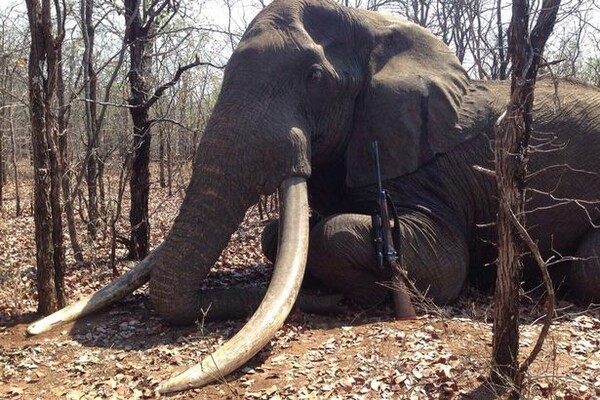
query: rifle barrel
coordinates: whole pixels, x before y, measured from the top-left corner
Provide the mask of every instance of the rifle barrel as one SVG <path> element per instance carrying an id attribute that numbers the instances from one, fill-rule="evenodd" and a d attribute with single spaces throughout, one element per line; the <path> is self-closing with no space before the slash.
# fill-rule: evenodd
<path id="1" fill-rule="evenodd" d="M 377 178 L 378 192 L 380 195 L 383 190 L 382 186 L 382 182 L 379 155 L 378 141 L 373 141 L 372 143 L 372 147 L 375 163 Z"/>

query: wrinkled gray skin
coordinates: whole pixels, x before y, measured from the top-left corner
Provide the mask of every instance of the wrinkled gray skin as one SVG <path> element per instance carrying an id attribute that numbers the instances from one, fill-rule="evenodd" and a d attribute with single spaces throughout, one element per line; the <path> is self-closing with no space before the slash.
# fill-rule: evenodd
<path id="1" fill-rule="evenodd" d="M 248 209 L 262 194 L 271 194 L 287 176 L 308 177 L 311 207 L 324 219 L 311 230 L 308 271 L 316 280 L 366 305 L 384 299 L 387 290 L 376 282 L 389 279 L 389 273 L 376 271 L 370 226 L 375 176 L 370 149 L 372 140 L 379 140 L 383 177 L 401 216 L 401 256 L 411 278 L 440 305 L 455 299 L 469 276 L 483 276 L 494 256 L 492 226 L 497 206 L 493 178 L 472 168 L 475 164 L 492 169 L 491 139 L 494 124 L 507 101 L 508 88 L 505 84 L 470 81 L 451 51 L 424 29 L 405 21 L 362 10 L 349 9 L 325 0 L 274 1 L 254 19 L 227 65 L 221 93 L 200 144 L 194 171 L 181 211 L 152 271 L 150 294 L 157 311 L 166 319 L 176 323 L 192 322 L 198 318 L 203 298 L 199 286 Z M 600 230 L 592 228 L 591 221 L 600 222 L 600 91 L 583 85 L 561 80 L 558 90 L 560 104 L 554 104 L 550 82 L 540 82 L 536 90 L 535 145 L 530 164 L 531 180 L 528 223 L 546 258 L 554 254 L 587 256 L 600 251 Z M 588 301 L 600 295 L 600 265 L 595 257 L 565 267 L 568 282 L 580 300 Z M 272 232 L 265 235 L 266 254 L 273 258 Z"/>

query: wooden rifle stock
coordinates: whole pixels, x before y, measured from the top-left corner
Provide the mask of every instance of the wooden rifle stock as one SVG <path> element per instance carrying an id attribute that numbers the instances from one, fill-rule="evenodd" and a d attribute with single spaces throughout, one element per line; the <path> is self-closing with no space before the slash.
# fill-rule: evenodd
<path id="1" fill-rule="evenodd" d="M 405 272 L 398 259 L 398 254 L 396 250 L 390 222 L 390 214 L 388 206 L 388 196 L 382 185 L 379 160 L 378 144 L 376 140 L 372 144 L 376 167 L 378 188 L 377 199 L 377 209 L 372 216 L 373 228 L 375 241 L 377 262 L 377 266 L 380 270 L 387 265 L 392 270 L 392 289 L 395 313 L 396 319 L 416 319 L 416 313 L 411 301 L 410 294 L 405 279 L 407 278 Z"/>
<path id="2" fill-rule="evenodd" d="M 395 315 L 397 319 L 416 319 L 416 312 L 411 301 L 410 294 L 406 282 L 406 274 L 399 261 L 397 253 L 393 246 L 393 240 L 391 230 L 389 211 L 385 200 L 381 208 L 381 215 L 383 230 L 386 240 L 384 241 L 390 248 L 387 253 L 388 263 L 393 273 L 392 280 L 392 287 Z"/>

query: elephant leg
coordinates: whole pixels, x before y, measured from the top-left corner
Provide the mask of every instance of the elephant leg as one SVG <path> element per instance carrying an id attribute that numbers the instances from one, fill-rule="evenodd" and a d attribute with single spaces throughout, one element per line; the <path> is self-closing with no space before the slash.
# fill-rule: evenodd
<path id="1" fill-rule="evenodd" d="M 273 220 L 266 224 L 261 235 L 261 247 L 263 255 L 271 262 L 274 264 L 276 260 L 278 245 L 278 236 L 279 220 Z M 323 285 L 315 279 L 314 279 L 307 267 L 303 281 L 302 286 L 303 289 L 311 291 L 323 289 Z M 309 218 L 309 225 L 312 229 L 323 218 L 316 215 L 314 215 Z"/>
<path id="2" fill-rule="evenodd" d="M 577 260 L 572 262 L 571 267 L 567 273 L 567 281 L 570 289 L 577 301 L 584 303 L 600 302 L 600 229 L 592 229 L 583 239 L 576 253 Z"/>
<path id="3" fill-rule="evenodd" d="M 311 230 L 307 270 L 314 276 L 328 286 L 363 305 L 372 305 L 383 301 L 389 293 L 389 283 L 393 274 L 388 270 L 379 271 L 376 266 L 371 220 L 371 216 L 356 214 L 340 214 L 325 219 Z M 454 300 L 459 294 L 466 280 L 468 260 L 468 250 L 463 236 L 420 214 L 403 215 L 400 223 L 401 237 L 400 255 L 407 270 L 409 279 L 413 280 L 417 288 L 438 304 L 445 304 Z"/>
<path id="4" fill-rule="evenodd" d="M 382 303 L 388 295 L 389 290 L 385 283 L 391 282 L 392 274 L 388 269 L 378 271 L 375 264 L 375 255 L 370 216 L 356 214 L 338 214 L 323 220 L 312 229 L 310 235 L 309 250 L 307 270 L 320 282 L 361 305 L 367 307 Z"/>
<path id="5" fill-rule="evenodd" d="M 311 227 L 308 262 L 304 285 L 311 287 L 323 285 L 340 293 L 364 306 L 371 306 L 383 302 L 387 296 L 388 290 L 382 283 L 391 281 L 391 274 L 388 270 L 380 271 L 374 271 L 375 254 L 371 229 L 370 216 L 367 221 L 362 221 L 365 215 L 342 214 L 327 219 L 311 220 Z M 273 221 L 265 226 L 261 238 L 261 244 L 263 253 L 271 262 L 275 261 L 277 250 L 278 228 L 278 221 Z"/>
<path id="6" fill-rule="evenodd" d="M 261 235 L 261 245 L 262 251 L 265 257 L 274 264 L 276 258 L 278 242 L 278 220 L 271 221 L 265 226 Z"/>
<path id="7" fill-rule="evenodd" d="M 261 247 L 263 254 L 267 259 L 273 263 L 276 261 L 277 250 L 278 246 L 278 234 L 279 220 L 275 219 L 267 223 L 263 229 L 261 236 Z M 323 218 L 317 215 L 312 215 L 309 219 L 309 226 L 312 230 Z"/>

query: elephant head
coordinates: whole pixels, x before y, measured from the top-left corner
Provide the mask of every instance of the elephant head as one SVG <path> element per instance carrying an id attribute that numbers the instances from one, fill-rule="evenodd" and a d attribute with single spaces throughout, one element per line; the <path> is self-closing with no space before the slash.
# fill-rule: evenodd
<path id="1" fill-rule="evenodd" d="M 387 179 L 412 172 L 437 154 L 448 151 L 469 136 L 457 126 L 461 104 L 469 83 L 466 74 L 451 51 L 426 30 L 414 24 L 368 11 L 345 8 L 330 0 L 276 0 L 254 19 L 228 62 L 218 100 L 199 146 L 192 178 L 179 214 L 165 241 L 137 268 L 120 279 L 118 295 L 106 289 L 107 296 L 96 295 L 91 298 L 101 306 L 146 282 L 151 269 L 150 295 L 157 312 L 167 320 L 176 323 L 190 323 L 201 317 L 202 294 L 200 283 L 219 256 L 249 207 L 256 202 L 260 194 L 271 194 L 279 185 L 285 187 L 283 201 L 288 197 L 292 204 L 282 204 L 285 219 L 280 238 L 280 254 L 275 270 L 292 267 L 291 275 L 285 270 L 275 277 L 257 314 L 248 324 L 254 331 L 240 333 L 229 343 L 184 377 L 162 387 L 166 391 L 202 385 L 218 373 L 225 374 L 251 357 L 267 342 L 286 317 L 301 279 L 306 250 L 308 208 L 305 204 L 306 190 L 303 180 L 311 178 L 311 170 L 336 162 L 345 163 L 345 186 L 356 187 L 374 184 L 368 143 L 377 139 L 381 145 L 382 177 Z M 91 313 L 95 308 L 87 303 L 78 307 Z M 71 319 L 63 314 L 52 321 Z"/>

